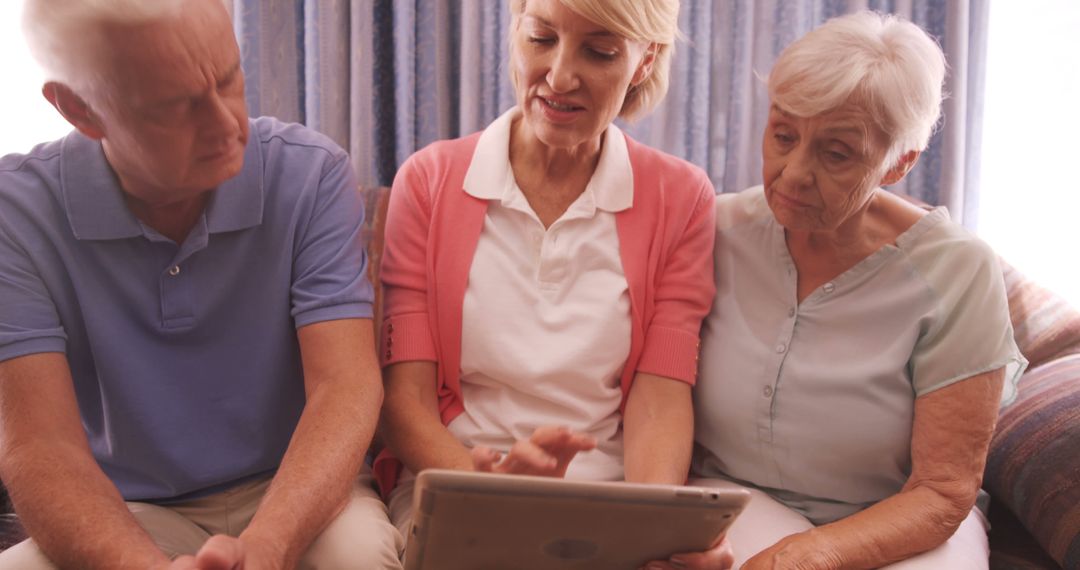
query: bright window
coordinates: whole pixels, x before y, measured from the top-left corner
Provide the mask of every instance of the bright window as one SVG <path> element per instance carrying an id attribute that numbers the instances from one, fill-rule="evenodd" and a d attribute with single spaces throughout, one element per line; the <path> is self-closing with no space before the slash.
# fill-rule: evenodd
<path id="1" fill-rule="evenodd" d="M 978 231 L 1005 259 L 1034 280 L 1070 300 L 1074 307 L 1080 307 L 1080 134 L 1080 5 L 1076 0 L 1040 0 L 1036 2 L 995 2 L 991 3 L 979 220 Z"/>
<path id="2" fill-rule="evenodd" d="M 3 70 L 5 77 L 4 87 L 0 92 L 0 147 L 0 155 L 16 152 L 26 152 L 36 144 L 59 138 L 70 131 L 71 127 L 48 103 L 41 95 L 42 73 L 35 60 L 30 56 L 21 31 L 22 0 L 2 0 L 0 4 L 0 53 L 4 54 Z"/>

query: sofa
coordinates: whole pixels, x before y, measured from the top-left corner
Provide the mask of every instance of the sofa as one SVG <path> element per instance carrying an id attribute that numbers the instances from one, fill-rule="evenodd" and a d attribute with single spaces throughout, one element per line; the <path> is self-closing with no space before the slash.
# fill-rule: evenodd
<path id="1" fill-rule="evenodd" d="M 1003 269 L 1016 341 L 1031 365 L 1021 379 L 1016 400 L 1002 410 L 989 453 L 984 484 L 992 499 L 989 515 L 991 555 L 990 566 L 992 570 L 1080 569 L 1080 313 L 1061 298 L 1043 288 L 1003 261 Z M 369 252 L 372 281 L 378 284 L 378 269 L 381 258 L 383 226 L 389 189 L 375 188 L 364 191 L 368 214 L 365 229 Z M 24 538 L 16 516 L 10 513 L 6 492 L 0 486 L 0 501 L 5 508 L 0 516 L 0 550 Z"/>

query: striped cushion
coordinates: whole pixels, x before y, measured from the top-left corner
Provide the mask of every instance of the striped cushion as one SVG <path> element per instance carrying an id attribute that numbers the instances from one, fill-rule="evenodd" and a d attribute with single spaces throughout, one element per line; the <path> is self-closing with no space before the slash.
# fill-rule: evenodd
<path id="1" fill-rule="evenodd" d="M 1054 559 L 1066 569 L 1080 568 L 1080 355 L 1070 355 L 1029 371 L 1021 380 L 1017 400 L 1002 411 L 989 453 L 984 485 L 998 502 L 1007 506 Z"/>
<path id="2" fill-rule="evenodd" d="M 1017 344 L 1032 368 L 1066 354 L 1080 353 L 1080 313 L 1059 296 L 1037 284 L 1002 260 L 1003 274 L 1008 296 L 1011 319 Z"/>

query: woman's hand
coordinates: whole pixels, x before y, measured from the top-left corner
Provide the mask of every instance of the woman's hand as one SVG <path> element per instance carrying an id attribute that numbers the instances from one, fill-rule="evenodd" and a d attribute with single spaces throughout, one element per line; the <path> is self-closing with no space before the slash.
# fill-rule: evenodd
<path id="1" fill-rule="evenodd" d="M 772 546 L 760 552 L 742 564 L 741 570 L 835 570 L 841 568 L 841 561 L 834 553 L 831 547 L 821 541 L 815 532 L 811 530 L 786 537 Z"/>
<path id="2" fill-rule="evenodd" d="M 647 570 L 681 570 L 685 569 L 698 570 L 727 570 L 734 565 L 734 555 L 729 542 L 726 537 L 722 537 L 712 548 L 704 552 L 690 553 L 680 553 L 673 555 L 666 561 L 654 561 L 647 564 L 643 569 Z"/>
<path id="3" fill-rule="evenodd" d="M 571 460 L 580 452 L 594 449 L 596 445 L 596 438 L 575 432 L 564 426 L 543 426 L 536 429 L 529 440 L 518 440 L 504 457 L 496 451 L 484 446 L 476 446 L 471 453 L 475 471 L 512 474 L 563 477 Z"/>

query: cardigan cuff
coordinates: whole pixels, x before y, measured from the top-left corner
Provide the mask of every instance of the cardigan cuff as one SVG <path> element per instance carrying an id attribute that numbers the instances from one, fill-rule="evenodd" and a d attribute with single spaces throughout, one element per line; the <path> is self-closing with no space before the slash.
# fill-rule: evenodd
<path id="1" fill-rule="evenodd" d="M 694 385 L 696 381 L 698 354 L 700 343 L 698 335 L 677 329 L 652 325 L 646 333 L 644 347 L 637 371 L 674 379 Z"/>
<path id="2" fill-rule="evenodd" d="M 437 361 L 437 355 L 430 328 L 427 315 L 423 313 L 413 313 L 398 316 L 388 317 L 384 320 L 381 337 L 380 350 L 380 362 L 383 367 L 397 362 L 410 361 Z"/>

